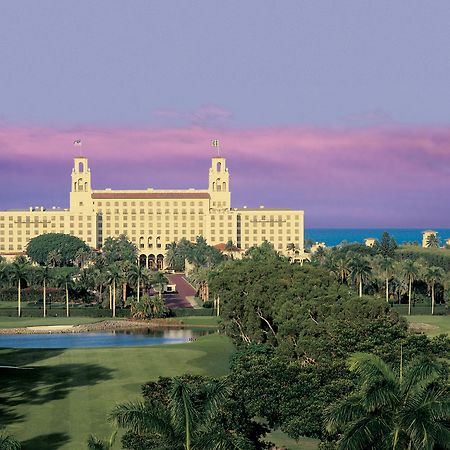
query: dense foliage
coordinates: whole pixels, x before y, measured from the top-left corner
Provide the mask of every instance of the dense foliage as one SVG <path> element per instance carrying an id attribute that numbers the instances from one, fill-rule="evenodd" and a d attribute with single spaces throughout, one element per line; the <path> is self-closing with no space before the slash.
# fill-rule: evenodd
<path id="1" fill-rule="evenodd" d="M 53 258 L 56 265 L 66 266 L 74 264 L 77 254 L 81 250 L 89 251 L 89 247 L 82 240 L 77 237 L 60 233 L 46 233 L 31 239 L 27 246 L 27 254 L 31 260 L 41 265 L 48 264 Z"/>
<path id="2" fill-rule="evenodd" d="M 219 380 L 198 376 L 186 375 L 179 378 L 161 378 L 157 381 L 148 383 L 143 386 L 144 402 L 125 403 L 116 407 L 111 414 L 111 420 L 127 430 L 122 439 L 123 448 L 131 450 L 162 449 L 180 450 L 191 449 L 213 450 L 218 449 L 255 450 L 269 447 L 260 440 L 266 431 L 265 427 L 253 421 L 247 410 L 226 379 Z"/>
<path id="3" fill-rule="evenodd" d="M 107 264 L 111 264 L 115 262 L 121 262 L 128 261 L 135 264 L 137 256 L 137 249 L 135 245 L 128 239 L 126 235 L 121 235 L 116 238 L 114 237 L 108 237 L 105 241 L 103 245 L 102 250 L 103 256 Z"/>

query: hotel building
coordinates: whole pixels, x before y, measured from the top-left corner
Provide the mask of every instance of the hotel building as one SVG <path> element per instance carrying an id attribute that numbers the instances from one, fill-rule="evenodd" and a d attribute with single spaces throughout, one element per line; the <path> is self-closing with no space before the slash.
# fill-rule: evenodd
<path id="1" fill-rule="evenodd" d="M 224 157 L 213 157 L 209 173 L 208 189 L 166 190 L 147 189 L 143 190 L 115 190 L 109 189 L 97 190 L 91 188 L 91 172 L 86 157 L 75 157 L 71 177 L 70 207 L 66 209 L 54 208 L 46 210 L 42 207 L 0 212 L 0 255 L 9 258 L 25 253 L 27 244 L 33 237 L 46 233 L 63 233 L 77 236 L 93 248 L 100 249 L 107 238 L 125 234 L 138 248 L 141 263 L 151 268 L 164 268 L 165 251 L 170 243 L 184 238 L 194 242 L 197 236 L 203 236 L 209 244 L 218 246 L 230 241 L 243 251 L 266 240 L 272 243 L 277 251 L 294 259 L 302 259 L 304 246 L 304 212 L 299 210 L 264 208 L 231 208 L 231 201 L 229 173 Z"/>

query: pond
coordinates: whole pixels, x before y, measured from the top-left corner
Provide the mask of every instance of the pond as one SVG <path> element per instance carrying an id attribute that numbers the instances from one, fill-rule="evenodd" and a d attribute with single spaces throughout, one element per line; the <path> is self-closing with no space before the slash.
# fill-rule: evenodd
<path id="1" fill-rule="evenodd" d="M 117 330 L 105 332 L 65 333 L 29 334 L 0 335 L 0 348 L 83 348 L 106 347 L 139 346 L 146 346 L 172 344 L 183 343 L 193 340 L 200 336 L 213 332 L 212 330 L 172 329 L 141 329 L 137 330 Z"/>

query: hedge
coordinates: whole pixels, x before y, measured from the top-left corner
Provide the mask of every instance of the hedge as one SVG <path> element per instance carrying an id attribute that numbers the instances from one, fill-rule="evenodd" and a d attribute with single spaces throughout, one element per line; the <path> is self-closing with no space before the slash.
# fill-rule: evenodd
<path id="1" fill-rule="evenodd" d="M 21 297 L 23 301 L 28 302 L 43 302 L 43 288 L 28 287 L 30 288 L 21 289 Z M 50 287 L 46 289 L 47 293 L 47 299 L 50 301 L 61 302 L 65 302 L 65 289 L 59 288 L 54 288 Z M 18 291 L 17 288 L 11 287 L 7 288 L 0 288 L 0 301 L 12 301 L 17 300 Z"/>
<path id="2" fill-rule="evenodd" d="M 171 309 L 169 317 L 177 317 L 198 316 L 213 316 L 214 314 L 213 315 L 214 310 L 212 309 L 204 308 L 200 309 L 188 308 L 179 308 L 175 309 Z"/>

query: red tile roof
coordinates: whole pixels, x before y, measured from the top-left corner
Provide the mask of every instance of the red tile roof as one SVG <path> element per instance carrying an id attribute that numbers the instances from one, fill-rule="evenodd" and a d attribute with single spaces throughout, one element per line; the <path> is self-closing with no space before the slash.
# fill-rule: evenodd
<path id="1" fill-rule="evenodd" d="M 146 193 L 140 192 L 132 193 L 134 192 L 120 192 L 117 191 L 109 193 L 92 193 L 92 199 L 209 199 L 210 197 L 209 193 L 197 193 L 193 192 L 191 193 L 186 192 L 175 193 L 177 192 L 160 193 L 150 192 Z"/>

